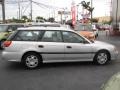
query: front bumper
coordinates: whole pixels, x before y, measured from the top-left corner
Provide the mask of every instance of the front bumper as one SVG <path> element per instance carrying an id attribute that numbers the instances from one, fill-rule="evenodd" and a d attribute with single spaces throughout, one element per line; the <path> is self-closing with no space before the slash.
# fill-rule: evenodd
<path id="1" fill-rule="evenodd" d="M 111 56 L 111 60 L 118 60 L 118 56 L 119 52 L 117 51 L 113 52 L 112 52 Z"/>

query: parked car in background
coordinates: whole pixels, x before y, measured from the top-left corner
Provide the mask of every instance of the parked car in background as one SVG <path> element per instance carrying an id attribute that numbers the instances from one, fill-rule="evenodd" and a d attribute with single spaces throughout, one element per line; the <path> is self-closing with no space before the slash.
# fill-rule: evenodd
<path id="1" fill-rule="evenodd" d="M 103 65 L 110 61 L 111 60 L 115 60 L 117 57 L 118 53 L 117 49 L 113 45 L 98 41 L 91 42 L 91 41 L 77 33 L 76 31 L 67 28 L 61 27 L 28 27 L 24 28 L 20 28 L 12 34 L 10 36 L 7 40 L 3 43 L 4 49 L 2 53 L 2 58 L 5 60 L 18 62 L 22 62 L 26 67 L 32 69 L 37 67 L 41 65 L 41 63 L 50 62 L 65 62 L 84 61 L 92 61 L 96 63 L 96 64 Z"/>
<path id="2" fill-rule="evenodd" d="M 31 26 L 29 27 L 34 26 L 38 27 L 36 26 L 41 27 L 39 26 L 44 27 L 60 27 L 62 25 L 58 23 L 45 22 L 43 23 L 37 22 L 39 23 L 34 22 L 32 23 L 30 23 L 25 26 L 29 26 L 27 27 Z"/>
<path id="3" fill-rule="evenodd" d="M 90 40 L 95 40 L 96 36 L 96 32 L 95 34 L 93 29 L 92 31 L 92 25 L 90 24 L 83 24 L 79 23 L 77 24 L 76 24 L 75 28 L 74 28 L 76 32 L 77 32 L 85 37 Z"/>
<path id="4" fill-rule="evenodd" d="M 105 24 L 104 27 L 105 30 L 110 30 L 111 26 L 107 24 Z"/>
<path id="5" fill-rule="evenodd" d="M 25 25 L 21 24 L 17 24 L 15 23 L 13 24 L 0 24 L 0 48 L 2 48 L 2 44 L 8 37 L 12 32 L 13 34 L 13 31 L 17 30 L 18 27 L 23 27 Z"/>
<path id="6" fill-rule="evenodd" d="M 39 26 L 44 27 L 60 27 L 71 28 L 69 25 L 57 23 L 46 22 L 42 23 L 35 23 L 37 22 L 29 24 L 26 25 L 28 28 L 29 26 L 32 27 L 30 26 L 34 27 L 38 27 L 36 26 L 41 27 Z"/>

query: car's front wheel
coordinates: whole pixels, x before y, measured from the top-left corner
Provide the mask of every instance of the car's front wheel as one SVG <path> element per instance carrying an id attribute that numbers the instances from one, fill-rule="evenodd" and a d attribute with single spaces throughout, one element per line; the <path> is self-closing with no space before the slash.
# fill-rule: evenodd
<path id="1" fill-rule="evenodd" d="M 100 51 L 95 55 L 94 60 L 95 63 L 100 65 L 104 65 L 105 64 L 109 61 L 110 61 L 110 55 L 107 51 L 103 50 L 101 51 Z"/>
<path id="2" fill-rule="evenodd" d="M 33 69 L 38 67 L 41 63 L 41 61 L 42 61 L 40 56 L 36 53 L 35 53 L 31 52 L 33 53 L 28 53 L 23 56 L 23 62 L 26 67 L 30 69 Z"/>

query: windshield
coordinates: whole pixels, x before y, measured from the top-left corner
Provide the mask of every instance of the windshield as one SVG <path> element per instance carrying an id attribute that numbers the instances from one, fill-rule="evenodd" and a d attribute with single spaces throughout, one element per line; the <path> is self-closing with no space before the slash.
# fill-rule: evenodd
<path id="1" fill-rule="evenodd" d="M 7 31 L 8 26 L 6 25 L 0 25 L 0 32 L 4 32 Z"/>
<path id="2" fill-rule="evenodd" d="M 82 31 L 87 30 L 88 31 L 92 31 L 92 26 L 90 25 L 77 25 L 75 29 L 77 31 Z"/>

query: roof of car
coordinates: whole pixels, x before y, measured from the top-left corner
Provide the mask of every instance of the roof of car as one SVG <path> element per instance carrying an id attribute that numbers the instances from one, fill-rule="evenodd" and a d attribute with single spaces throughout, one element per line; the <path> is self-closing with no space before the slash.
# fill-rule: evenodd
<path id="1" fill-rule="evenodd" d="M 18 30 L 58 30 L 69 31 L 73 31 L 73 30 L 65 28 L 66 27 L 40 27 L 42 26 L 38 27 L 39 26 L 35 27 L 26 27 L 18 28 Z"/>

